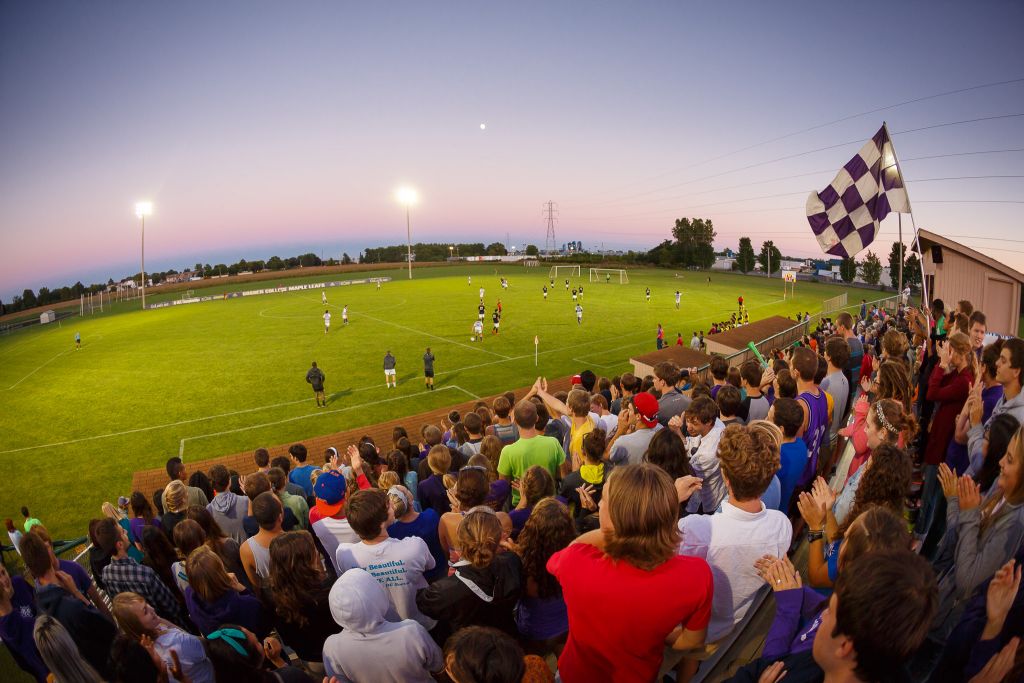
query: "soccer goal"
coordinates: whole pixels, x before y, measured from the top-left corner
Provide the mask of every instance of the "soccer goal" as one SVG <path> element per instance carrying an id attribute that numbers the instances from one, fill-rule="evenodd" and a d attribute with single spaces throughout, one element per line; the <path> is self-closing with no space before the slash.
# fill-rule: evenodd
<path id="1" fill-rule="evenodd" d="M 627 271 L 624 269 L 615 269 L 589 268 L 589 282 L 610 282 L 616 279 L 619 284 L 628 284 L 629 282 Z"/>
<path id="2" fill-rule="evenodd" d="M 549 273 L 549 278 L 557 278 L 560 276 L 560 272 L 569 271 L 568 275 L 580 277 L 581 271 L 581 267 L 578 265 L 555 265 L 550 268 Z"/>

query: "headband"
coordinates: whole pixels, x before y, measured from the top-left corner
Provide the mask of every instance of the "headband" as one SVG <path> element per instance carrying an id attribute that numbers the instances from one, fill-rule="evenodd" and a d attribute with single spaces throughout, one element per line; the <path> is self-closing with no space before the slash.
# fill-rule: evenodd
<path id="1" fill-rule="evenodd" d="M 875 403 L 876 407 L 875 412 L 880 424 L 888 431 L 892 433 L 898 433 L 898 431 L 886 418 L 883 411 L 881 401 Z"/>
<path id="2" fill-rule="evenodd" d="M 394 495 L 400 497 L 405 503 L 407 510 L 413 510 L 413 502 L 399 486 L 395 485 L 390 487 L 387 491 L 387 495 Z"/>
<path id="3" fill-rule="evenodd" d="M 215 640 L 219 639 L 224 641 L 242 657 L 248 657 L 249 653 L 245 649 L 238 641 L 240 640 L 244 641 L 248 640 L 246 636 L 242 631 L 232 628 L 227 628 L 214 631 L 207 635 L 207 640 Z"/>

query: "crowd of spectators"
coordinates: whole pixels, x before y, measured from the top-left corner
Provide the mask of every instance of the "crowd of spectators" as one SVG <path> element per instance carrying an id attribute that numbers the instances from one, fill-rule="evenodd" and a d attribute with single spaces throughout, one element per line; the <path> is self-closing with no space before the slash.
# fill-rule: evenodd
<path id="1" fill-rule="evenodd" d="M 169 459 L 164 489 L 125 496 L 89 524 L 88 568 L 56 557 L 45 525 L 24 509 L 22 529 L 5 522 L 27 571 L 22 577 L 0 568 L 0 636 L 18 664 L 39 681 L 334 681 L 574 682 L 689 680 L 745 627 L 745 619 L 774 593 L 774 615 L 760 657 L 735 671 L 735 681 L 1024 681 L 1024 599 L 1019 590 L 1024 549 L 1024 396 L 1024 340 L 986 335 L 985 316 L 963 300 L 949 313 L 938 300 L 928 310 L 867 308 L 822 320 L 797 344 L 735 367 L 713 356 L 706 377 L 661 361 L 650 377 L 577 375 L 569 392 L 552 392 L 541 377 L 519 401 L 510 393 L 410 432 L 398 426 L 389 444 L 367 438 L 314 454 L 298 442 L 279 458 L 256 449 L 252 472 L 240 475 L 219 464 L 190 476 L 180 458 Z"/>

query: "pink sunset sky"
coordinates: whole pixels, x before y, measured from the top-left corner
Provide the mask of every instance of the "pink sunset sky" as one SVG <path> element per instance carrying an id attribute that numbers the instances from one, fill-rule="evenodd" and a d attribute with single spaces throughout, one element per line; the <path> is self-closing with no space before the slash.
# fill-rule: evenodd
<path id="1" fill-rule="evenodd" d="M 901 158 L 917 224 L 962 242 L 1024 272 L 1024 55 L 1019 47 L 1022 4 L 861 3 L 857 13 L 882 29 L 869 36 L 843 6 L 814 5 L 814 10 L 750 2 L 720 7 L 661 2 L 639 6 L 533 2 L 488 6 L 471 3 L 305 4 L 228 3 L 168 5 L 5 3 L 0 10 L 0 300 L 24 290 L 120 277 L 138 270 L 139 226 L 132 205 L 146 198 L 156 207 L 146 226 L 147 271 L 311 251 L 334 257 L 405 240 L 404 213 L 392 194 L 403 183 L 417 187 L 422 199 L 412 212 L 413 241 L 544 243 L 543 201 L 559 203 L 558 243 L 579 239 L 588 248 L 650 249 L 667 236 L 679 216 L 712 218 L 719 248 L 736 247 L 740 236 L 774 240 L 787 256 L 821 256 L 802 211 L 808 192 L 821 189 L 885 120 Z M 897 228 L 894 214 L 871 249 L 885 261 Z"/>

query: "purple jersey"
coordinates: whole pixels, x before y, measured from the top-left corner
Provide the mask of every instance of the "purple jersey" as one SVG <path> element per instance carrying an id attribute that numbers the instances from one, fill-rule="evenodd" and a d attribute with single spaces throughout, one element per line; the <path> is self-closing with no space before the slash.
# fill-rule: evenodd
<path id="1" fill-rule="evenodd" d="M 798 482 L 798 487 L 802 487 L 808 484 L 813 478 L 817 470 L 817 463 L 822 444 L 828 433 L 829 422 L 828 417 L 828 405 L 825 392 L 819 389 L 818 397 L 808 392 L 803 392 L 797 398 L 808 407 L 808 422 L 807 427 L 802 437 L 808 449 L 808 460 L 804 471 Z"/>

